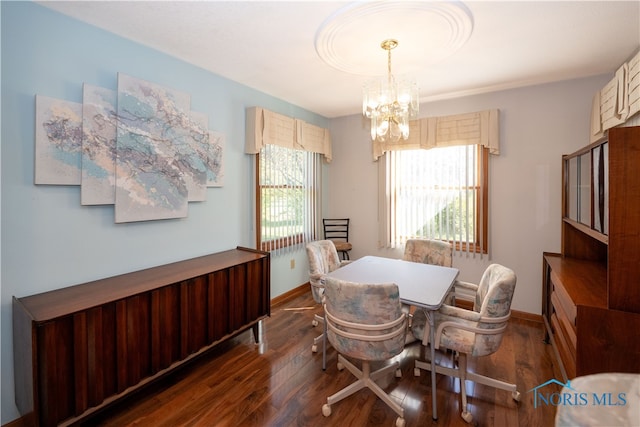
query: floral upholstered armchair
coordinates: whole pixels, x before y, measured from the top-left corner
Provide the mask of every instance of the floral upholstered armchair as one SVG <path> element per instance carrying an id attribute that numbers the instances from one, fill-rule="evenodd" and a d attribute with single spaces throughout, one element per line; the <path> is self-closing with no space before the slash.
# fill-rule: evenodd
<path id="1" fill-rule="evenodd" d="M 406 241 L 403 257 L 403 260 L 419 263 L 449 267 L 452 267 L 452 260 L 453 248 L 451 244 L 447 242 L 439 240 L 423 239 L 410 239 Z M 455 285 L 445 298 L 445 303 L 451 305 L 455 305 Z M 409 313 L 409 321 L 411 324 L 414 309 L 408 305 L 404 305 L 403 308 L 405 312 Z M 425 280 L 425 286 L 428 286 L 428 277 Z M 413 339 L 409 334 L 408 342 Z"/>
<path id="2" fill-rule="evenodd" d="M 403 258 L 403 260 L 441 266 L 452 267 L 452 245 L 445 241 L 425 239 L 409 239 L 406 243 Z"/>
<path id="3" fill-rule="evenodd" d="M 307 244 L 306 249 L 309 265 L 309 280 L 314 301 L 321 305 L 324 291 L 324 283 L 325 275 L 351 262 L 347 260 L 340 260 L 335 246 L 333 242 L 329 240 L 319 240 Z M 312 347 L 312 352 L 317 352 L 318 348 L 318 344 L 324 337 L 323 333 L 315 338 Z M 315 326 L 324 321 L 323 316 L 315 315 L 311 325 Z"/>
<path id="4" fill-rule="evenodd" d="M 467 371 L 467 356 L 475 357 L 489 355 L 498 350 L 511 313 L 510 308 L 517 279 L 515 273 L 510 269 L 498 264 L 492 264 L 485 271 L 478 286 L 467 282 L 457 282 L 456 286 L 462 286 L 475 291 L 473 311 L 445 304 L 437 311 L 431 313 L 434 317 L 435 332 L 434 345 L 435 349 L 445 348 L 455 351 L 459 356 L 459 369 L 453 369 L 435 365 L 436 372 L 460 378 L 461 382 L 462 418 L 468 422 L 472 422 L 472 415 L 467 409 L 466 392 L 464 383 L 466 379 L 512 392 L 513 399 L 517 401 L 521 398 L 515 385 Z M 414 336 L 426 345 L 429 333 L 426 315 L 421 309 L 414 314 L 411 330 Z M 434 364 L 416 361 L 415 376 L 420 374 L 419 369 L 431 370 Z"/>
<path id="5" fill-rule="evenodd" d="M 329 397 L 322 409 L 324 416 L 331 416 L 331 405 L 366 387 L 370 389 L 398 414 L 395 426 L 405 426 L 403 407 L 374 382 L 386 373 L 396 370 L 396 377 L 400 377 L 399 361 L 395 361 L 374 372 L 370 368 L 370 362 L 390 360 L 402 352 L 407 331 L 407 315 L 402 311 L 398 287 L 395 283 L 367 284 L 344 281 L 327 276 L 325 285 L 324 304 L 327 328 L 327 338 L 338 353 L 338 371 L 346 367 L 358 380 Z M 346 358 L 361 360 L 362 369 L 358 368 Z"/>

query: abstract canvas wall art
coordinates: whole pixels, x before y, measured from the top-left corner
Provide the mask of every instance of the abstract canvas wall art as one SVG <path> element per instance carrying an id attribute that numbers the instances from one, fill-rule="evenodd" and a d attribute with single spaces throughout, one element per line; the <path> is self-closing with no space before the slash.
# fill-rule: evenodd
<path id="1" fill-rule="evenodd" d="M 208 149 L 209 141 L 208 118 L 205 114 L 197 112 L 190 112 L 189 134 L 185 141 L 187 145 L 182 150 L 184 158 L 182 163 L 183 165 L 184 178 L 187 184 L 189 195 L 188 199 L 190 202 L 195 201 L 206 201 L 207 165 Z"/>
<path id="2" fill-rule="evenodd" d="M 224 183 L 224 163 L 223 158 L 225 142 L 225 136 L 223 133 L 214 131 L 209 131 L 209 140 L 207 162 L 207 187 L 222 187 Z"/>
<path id="3" fill-rule="evenodd" d="M 61 100 L 40 95 L 36 95 L 35 158 L 35 184 L 72 185 L 81 185 L 81 154 L 82 132 L 82 104 Z"/>
<path id="4" fill-rule="evenodd" d="M 127 222 L 186 217 L 188 206 L 188 190 L 183 175 L 185 166 L 183 162 L 186 137 L 189 131 L 188 118 L 190 103 L 189 95 L 120 73 L 119 72 L 117 107 L 119 121 L 117 131 L 116 186 L 115 222 Z"/>
<path id="5" fill-rule="evenodd" d="M 115 204 L 116 132 L 117 122 L 117 114 L 116 107 L 117 95 L 115 91 L 90 85 L 85 83 L 83 87 L 82 120 L 83 125 L 82 156 L 81 205 Z"/>
<path id="6" fill-rule="evenodd" d="M 84 83 L 82 89 L 82 104 L 36 95 L 35 184 L 80 185 L 81 205 L 115 205 L 115 223 L 119 223 L 187 217 L 188 203 L 206 201 L 207 187 L 219 187 L 223 186 L 225 135 L 208 129 L 209 120 L 208 115 L 190 110 L 191 96 L 187 94 L 119 72 L 116 91 Z"/>

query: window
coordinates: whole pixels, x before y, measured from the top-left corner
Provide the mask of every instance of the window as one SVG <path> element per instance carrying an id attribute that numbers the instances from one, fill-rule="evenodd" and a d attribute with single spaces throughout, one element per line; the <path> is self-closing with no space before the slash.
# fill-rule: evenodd
<path id="1" fill-rule="evenodd" d="M 455 250 L 477 253 L 487 253 L 488 183 L 488 149 L 478 145 L 459 145 L 446 147 L 427 149 L 391 151 L 387 153 L 386 175 L 387 181 L 387 198 L 388 244 L 392 247 L 402 246 L 409 238 L 426 238 L 437 239 L 452 242 Z"/>
<path id="2" fill-rule="evenodd" d="M 264 145 L 257 156 L 256 166 L 257 172 L 257 226 L 258 248 L 278 254 L 297 247 L 315 239 L 318 201 L 319 193 L 318 188 L 321 154 L 273 145 Z"/>

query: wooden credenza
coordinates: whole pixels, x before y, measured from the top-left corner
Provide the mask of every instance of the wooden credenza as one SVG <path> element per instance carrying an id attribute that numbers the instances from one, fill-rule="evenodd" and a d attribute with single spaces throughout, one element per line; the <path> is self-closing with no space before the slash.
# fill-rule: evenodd
<path id="1" fill-rule="evenodd" d="M 88 416 L 206 351 L 226 339 L 252 327 L 257 338 L 258 321 L 270 315 L 270 258 L 268 253 L 238 247 L 231 250 L 147 269 L 13 300 L 14 359 L 16 403 L 21 414 L 33 425 L 46 426 L 70 424 Z"/>

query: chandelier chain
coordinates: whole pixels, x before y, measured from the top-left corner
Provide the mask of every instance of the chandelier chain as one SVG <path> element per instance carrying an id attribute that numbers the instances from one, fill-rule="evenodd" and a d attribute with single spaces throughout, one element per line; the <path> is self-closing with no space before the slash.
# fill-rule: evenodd
<path id="1" fill-rule="evenodd" d="M 388 77 L 390 84 L 392 80 L 391 62 L 391 49 L 389 49 L 388 52 Z"/>

